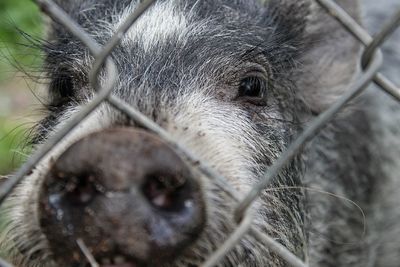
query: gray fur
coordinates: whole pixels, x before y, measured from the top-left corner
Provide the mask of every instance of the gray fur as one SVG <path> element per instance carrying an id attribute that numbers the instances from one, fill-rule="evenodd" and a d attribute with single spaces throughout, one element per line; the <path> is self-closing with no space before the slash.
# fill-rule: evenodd
<path id="1" fill-rule="evenodd" d="M 149 14 L 131 30 L 112 55 L 121 73 L 115 93 L 148 116 L 224 175 L 243 196 L 310 120 L 333 102 L 358 72 L 359 45 L 313 2 L 306 0 L 262 1 L 232 0 L 182 1 L 159 1 Z M 275 238 L 291 251 L 312 266 L 397 266 L 399 261 L 400 215 L 400 200 L 397 196 L 400 148 L 398 138 L 400 130 L 400 106 L 381 93 L 371 89 L 342 114 L 329 124 L 279 176 L 254 207 L 256 214 L 255 226 Z M 52 158 L 56 158 L 71 144 L 90 133 L 118 125 L 135 126 L 127 117 L 104 104 L 62 143 L 26 178 L 6 204 L 6 212 L 10 218 L 2 245 L 10 250 L 10 259 L 19 266 L 58 266 L 52 257 L 51 247 L 38 224 L 37 194 Z M 53 24 L 49 43 L 44 46 L 47 56 L 45 68 L 52 81 L 49 87 L 51 102 L 47 119 L 41 122 L 35 142 L 39 145 L 63 125 L 66 119 L 79 110 L 80 105 L 90 100 L 93 94 L 88 85 L 87 74 L 93 60 L 85 49 L 59 26 Z M 175 261 L 164 266 L 199 266 L 236 227 L 231 217 L 235 204 L 207 178 L 202 177 L 207 204 L 208 219 L 207 226 L 200 238 Z M 127 12 L 130 1 L 93 0 L 59 1 L 60 5 L 101 43 L 105 43 Z M 285 262 L 253 237 L 248 235 L 222 262 L 220 266 L 288 266 Z M 250 102 L 236 100 L 237 85 L 245 72 L 260 66 L 268 74 L 271 85 L 266 103 L 255 105 Z M 339 1 L 354 17 L 360 18 L 358 1 Z M 391 56 L 385 70 L 389 75 L 400 62 L 399 56 Z M 398 42 L 393 41 L 386 46 L 390 53 L 398 49 Z M 354 201 L 366 214 L 366 222 L 357 206 L 348 200 Z M 366 10 L 367 14 L 378 13 L 374 8 Z M 169 29 L 162 26 L 166 18 L 169 22 Z M 151 22 L 153 31 L 143 27 Z M 379 26 L 380 20 L 369 24 Z"/>

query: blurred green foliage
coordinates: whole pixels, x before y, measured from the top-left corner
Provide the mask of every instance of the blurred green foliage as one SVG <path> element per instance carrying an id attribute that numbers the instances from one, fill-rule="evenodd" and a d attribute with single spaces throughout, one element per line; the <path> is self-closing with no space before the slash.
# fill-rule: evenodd
<path id="1" fill-rule="evenodd" d="M 21 66 L 32 66 L 32 64 L 37 64 L 40 59 L 38 50 L 30 48 L 26 39 L 20 31 L 20 30 L 32 36 L 37 37 L 41 36 L 42 32 L 42 29 L 40 13 L 38 8 L 31 0 L 0 0 L 0 77 L 0 81 L 8 78 L 15 69 L 13 65 L 17 63 Z"/>
<path id="2" fill-rule="evenodd" d="M 23 126 L 17 124 L 11 120 L 4 118 L 0 117 L 0 175 L 4 175 L 17 168 L 20 164 L 25 158 L 25 154 L 29 153 L 29 147 L 25 147 L 25 142 L 26 144 L 24 133 L 25 130 Z"/>
<path id="3" fill-rule="evenodd" d="M 0 106 L 0 175 L 8 173 L 18 167 L 24 156 L 20 155 L 21 147 L 24 142 L 24 137 L 23 133 L 27 128 L 20 119 L 16 120 L 15 117 L 21 117 L 25 107 L 17 106 L 13 100 L 16 94 L 29 88 L 21 88 L 14 83 L 14 74 L 22 69 L 27 72 L 40 66 L 41 61 L 38 49 L 32 48 L 22 32 L 35 38 L 39 38 L 42 34 L 42 28 L 40 12 L 32 0 L 0 0 Z M 28 99 L 30 94 L 27 94 Z"/>

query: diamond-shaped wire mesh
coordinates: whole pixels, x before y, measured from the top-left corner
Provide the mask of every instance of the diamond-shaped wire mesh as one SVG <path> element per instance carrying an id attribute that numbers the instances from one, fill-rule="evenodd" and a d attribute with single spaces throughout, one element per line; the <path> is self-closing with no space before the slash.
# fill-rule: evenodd
<path id="1" fill-rule="evenodd" d="M 298 267 L 307 265 L 274 239 L 252 227 L 252 218 L 249 208 L 271 181 L 300 151 L 303 146 L 309 141 L 350 101 L 360 95 L 370 83 L 375 83 L 381 89 L 400 102 L 400 88 L 378 71 L 383 61 L 379 48 L 383 43 L 400 25 L 400 10 L 387 22 L 374 38 L 341 8 L 331 0 L 316 0 L 327 12 L 342 24 L 365 48 L 363 54 L 360 59 L 363 70 L 358 79 L 348 86 L 346 93 L 329 108 L 318 116 L 300 135 L 268 170 L 255 186 L 250 191 L 244 199 L 240 199 L 234 189 L 224 178 L 175 139 L 166 131 L 140 112 L 119 98 L 111 94 L 118 75 L 117 69 L 110 55 L 113 50 L 119 43 L 124 35 L 135 22 L 156 0 L 144 0 L 140 5 L 124 22 L 105 45 L 101 46 L 94 40 L 73 20 L 51 0 L 34 0 L 44 13 L 62 25 L 72 34 L 86 45 L 95 59 L 89 78 L 92 86 L 97 91 L 97 95 L 77 114 L 71 118 L 64 128 L 60 130 L 33 154 L 14 176 L 7 180 L 0 189 L 0 204 L 46 154 L 84 119 L 102 103 L 106 102 L 127 115 L 138 124 L 161 137 L 191 163 L 192 168 L 196 168 L 219 185 L 237 204 L 234 216 L 238 224 L 236 229 L 213 255 L 212 254 L 202 266 L 215 266 L 240 240 L 245 234 L 251 234 L 282 258 L 291 266 Z M 105 65 L 107 76 L 106 82 L 103 86 L 99 85 L 97 78 L 103 65 Z M 90 253 L 81 242 L 80 247 L 90 262 Z M 12 266 L 0 259 L 0 267 L 7 267 Z"/>

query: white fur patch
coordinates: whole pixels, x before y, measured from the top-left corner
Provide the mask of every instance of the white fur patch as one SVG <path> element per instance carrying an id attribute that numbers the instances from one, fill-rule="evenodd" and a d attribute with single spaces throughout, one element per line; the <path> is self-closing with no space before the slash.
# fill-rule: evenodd
<path id="1" fill-rule="evenodd" d="M 139 41 L 143 46 L 144 51 L 148 51 L 153 48 L 159 46 L 164 41 L 171 37 L 181 42 L 185 41 L 185 37 L 188 31 L 188 22 L 186 17 L 179 11 L 175 1 L 166 1 L 161 3 L 159 2 L 154 3 L 133 25 L 129 30 L 122 41 L 122 45 L 127 45 L 133 41 Z M 137 4 L 134 3 L 119 16 L 115 25 L 114 26 L 114 31 L 116 31 L 131 13 L 137 8 Z"/>

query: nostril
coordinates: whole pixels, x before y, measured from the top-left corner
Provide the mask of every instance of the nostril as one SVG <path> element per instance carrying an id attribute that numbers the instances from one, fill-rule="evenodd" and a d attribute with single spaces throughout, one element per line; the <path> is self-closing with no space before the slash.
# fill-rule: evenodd
<path id="1" fill-rule="evenodd" d="M 49 197 L 49 201 L 52 198 L 60 199 L 65 205 L 72 206 L 79 206 L 88 205 L 96 196 L 102 192 L 101 187 L 95 179 L 95 175 L 91 174 L 67 174 L 60 171 L 56 171 L 49 175 L 50 179 L 48 179 L 46 185 Z"/>
<path id="2" fill-rule="evenodd" d="M 68 262 L 67 267 L 81 261 L 79 257 L 75 257 L 77 249 L 76 241 L 79 237 L 84 241 L 96 259 L 112 259 L 108 264 L 107 260 L 102 266 L 124 266 L 113 260 L 117 254 L 127 258 L 130 266 L 158 266 L 157 263 L 174 259 L 200 235 L 205 223 L 205 204 L 203 198 L 202 189 L 197 176 L 171 148 L 156 137 L 146 132 L 121 128 L 94 133 L 74 143 L 56 160 L 44 179 L 39 197 L 40 209 L 40 226 L 57 261 Z"/>
<path id="3" fill-rule="evenodd" d="M 185 202 L 189 197 L 189 193 L 190 189 L 188 184 L 185 178 L 179 175 L 175 175 L 166 173 L 155 173 L 146 175 L 144 184 L 142 188 L 143 194 L 154 207 L 161 210 L 173 212 L 178 212 L 185 208 Z"/>
<path id="4" fill-rule="evenodd" d="M 91 174 L 85 174 L 73 177 L 68 180 L 65 187 L 65 192 L 64 199 L 72 205 L 86 205 L 92 201 L 99 192 L 98 188 L 96 186 L 95 176 Z"/>

